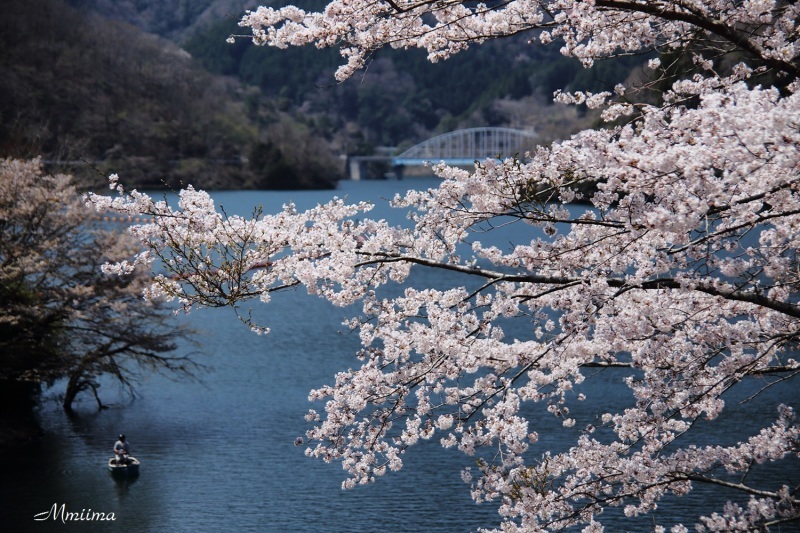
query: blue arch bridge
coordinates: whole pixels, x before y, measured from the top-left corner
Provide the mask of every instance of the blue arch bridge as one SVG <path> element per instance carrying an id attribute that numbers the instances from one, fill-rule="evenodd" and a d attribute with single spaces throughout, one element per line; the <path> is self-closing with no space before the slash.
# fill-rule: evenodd
<path id="1" fill-rule="evenodd" d="M 348 161 L 348 173 L 351 180 L 370 179 L 366 168 L 371 164 L 378 163 L 385 166 L 390 163 L 393 174 L 401 178 L 405 167 L 439 163 L 443 162 L 452 166 L 472 166 L 476 160 L 483 160 L 490 158 L 522 157 L 525 152 L 533 149 L 537 144 L 538 135 L 532 131 L 495 127 L 483 127 L 458 130 L 437 136 L 420 143 L 397 155 L 349 156 Z"/>

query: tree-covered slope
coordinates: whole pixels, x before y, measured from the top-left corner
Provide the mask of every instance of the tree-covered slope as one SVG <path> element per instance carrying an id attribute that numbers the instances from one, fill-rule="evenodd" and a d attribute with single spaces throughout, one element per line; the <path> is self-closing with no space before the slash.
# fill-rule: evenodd
<path id="1" fill-rule="evenodd" d="M 329 186 L 336 173 L 333 157 L 325 144 L 310 137 L 308 128 L 298 124 L 293 144 L 280 148 L 273 132 L 275 125 L 292 121 L 263 98 L 260 92 L 235 80 L 211 74 L 171 41 L 148 34 L 133 26 L 75 9 L 60 0 L 7 0 L 0 18 L 0 155 L 18 157 L 44 156 L 47 160 L 71 162 L 70 171 L 87 183 L 100 184 L 105 173 L 118 172 L 130 184 L 149 187 L 177 186 L 190 183 L 203 188 L 295 188 Z M 266 163 L 250 164 L 252 154 L 270 148 L 272 156 Z M 93 162 L 98 172 L 83 161 Z"/>
<path id="2" fill-rule="evenodd" d="M 211 11 L 216 13 L 230 11 L 239 12 L 244 4 L 240 1 L 234 0 L 163 0 L 153 1 L 131 0 L 68 0 L 69 4 L 84 11 L 92 11 L 108 19 L 123 21 L 136 26 L 147 32 L 178 40 L 197 23 L 203 19 L 206 12 Z"/>
<path id="3" fill-rule="evenodd" d="M 342 130 L 353 124 L 368 145 L 400 145 L 419 142 L 430 135 L 458 128 L 488 125 L 511 125 L 536 129 L 542 119 L 523 118 L 499 102 L 524 102 L 539 115 L 562 115 L 565 111 L 549 105 L 556 88 L 597 91 L 613 89 L 612 80 L 623 78 L 643 61 L 638 57 L 601 63 L 590 70 L 583 69 L 577 60 L 564 57 L 556 49 L 530 45 L 527 39 L 516 38 L 486 43 L 437 64 L 430 64 L 422 51 L 381 50 L 362 73 L 342 83 L 336 83 L 332 73 L 343 61 L 336 49 L 323 50 L 300 48 L 279 49 L 254 46 L 233 16 L 197 29 L 182 45 L 212 72 L 238 77 L 246 83 L 260 87 L 267 96 L 282 98 L 287 106 L 302 110 L 309 115 L 326 116 L 326 123 Z M 563 130 L 553 135 L 564 136 L 576 127 L 576 121 L 563 121 Z M 232 45 L 225 42 L 229 35 L 240 35 Z"/>
<path id="4" fill-rule="evenodd" d="M 44 40 L 18 30 L 5 32 L 12 55 L 0 62 L 24 63 L 30 56 L 43 65 L 48 74 L 25 78 L 26 67 L 12 75 L 21 82 L 5 107 L 4 122 L 47 130 L 48 153 L 91 155 L 95 159 L 126 162 L 112 169 L 146 184 L 190 182 L 203 187 L 286 187 L 322 185 L 331 174 L 343 170 L 335 155 L 372 154 L 376 146 L 410 146 L 438 133 L 474 126 L 507 126 L 538 131 L 544 140 L 564 137 L 591 122 L 579 109 L 550 105 L 555 88 L 604 90 L 640 62 L 637 58 L 600 64 L 587 71 L 575 60 L 562 57 L 555 48 L 532 47 L 526 39 L 510 38 L 476 47 L 433 66 L 421 51 L 380 50 L 361 74 L 343 83 L 336 83 L 332 74 L 342 60 L 337 50 L 279 49 L 255 46 L 237 23 L 245 9 L 265 2 L 233 0 L 121 0 L 69 0 L 76 11 L 44 18 L 48 36 Z M 30 3 L 11 2 L 28 15 L 57 0 L 40 0 Z M 38 83 L 47 78 L 64 84 L 59 95 L 40 89 Z M 8 107 L 26 110 L 25 121 L 16 120 Z M 131 25 L 173 40 L 141 34 Z M 304 8 L 313 9 L 320 2 L 303 2 Z M 231 45 L 225 41 L 232 34 L 241 36 Z M 68 24 L 55 24 L 55 19 L 76 19 Z M 36 85 L 36 92 L 19 88 Z M 29 133 L 21 138 L 31 144 Z M 35 135 L 33 144 L 44 142 Z M 77 121 L 67 118 L 78 112 Z M 70 112 L 54 111 L 65 106 Z"/>
<path id="5" fill-rule="evenodd" d="M 584 117 L 574 115 L 574 111 L 549 105 L 555 89 L 606 90 L 642 61 L 636 58 L 599 64 L 590 70 L 583 69 L 577 60 L 565 58 L 553 47 L 531 46 L 526 37 L 487 43 L 435 65 L 429 63 L 422 52 L 381 50 L 362 74 L 340 85 L 334 81 L 333 72 L 342 61 L 337 50 L 287 49 L 283 50 L 254 46 L 238 22 L 246 9 L 262 5 L 276 6 L 292 3 L 308 10 L 317 10 L 325 4 L 317 0 L 168 0 L 161 1 L 143 0 L 70 0 L 75 4 L 130 23 L 178 42 L 211 72 L 232 76 L 259 88 L 270 98 L 277 97 L 282 109 L 289 110 L 317 133 L 324 136 L 342 153 L 370 152 L 376 145 L 402 146 L 416 143 L 431 135 L 459 128 L 486 125 L 504 125 L 539 130 L 547 137 L 563 137 L 587 123 Z M 233 45 L 225 42 L 230 35 L 240 35 Z"/>

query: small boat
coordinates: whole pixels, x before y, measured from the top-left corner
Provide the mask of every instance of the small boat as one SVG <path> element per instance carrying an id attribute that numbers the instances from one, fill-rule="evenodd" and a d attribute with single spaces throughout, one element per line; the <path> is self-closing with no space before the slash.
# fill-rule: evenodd
<path id="1" fill-rule="evenodd" d="M 116 458 L 113 457 L 108 460 L 108 468 L 111 473 L 123 476 L 128 475 L 136 475 L 139 471 L 140 461 L 134 457 L 128 456 L 126 463 L 119 464 L 116 462 Z"/>

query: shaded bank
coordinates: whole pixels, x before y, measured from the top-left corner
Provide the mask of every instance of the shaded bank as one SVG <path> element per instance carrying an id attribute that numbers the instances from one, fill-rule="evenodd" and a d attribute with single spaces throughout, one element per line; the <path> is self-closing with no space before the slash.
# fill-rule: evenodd
<path id="1" fill-rule="evenodd" d="M 43 432 L 36 413 L 41 388 L 38 384 L 13 381 L 9 380 L 0 380 L 0 449 L 7 449 L 30 443 L 41 438 Z"/>

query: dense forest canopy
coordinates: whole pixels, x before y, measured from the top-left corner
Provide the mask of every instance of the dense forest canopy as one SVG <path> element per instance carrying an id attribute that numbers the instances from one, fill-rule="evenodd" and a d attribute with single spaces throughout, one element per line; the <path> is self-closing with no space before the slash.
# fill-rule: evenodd
<path id="1" fill-rule="evenodd" d="M 370 145 L 398 146 L 415 144 L 433 135 L 464 127 L 510 125 L 525 129 L 538 129 L 552 115 L 564 118 L 567 111 L 551 107 L 554 90 L 561 88 L 597 91 L 613 89 L 614 81 L 637 69 L 645 60 L 637 56 L 606 62 L 590 70 L 583 69 L 577 60 L 565 57 L 553 48 L 532 47 L 525 37 L 492 42 L 435 65 L 428 62 L 421 51 L 378 50 L 371 56 L 368 66 L 354 78 L 340 83 L 333 76 L 341 60 L 335 49 L 290 48 L 285 50 L 256 47 L 247 39 L 240 38 L 225 47 L 218 45 L 229 36 L 244 34 L 236 20 L 224 19 L 194 33 L 182 46 L 213 72 L 234 76 L 249 84 L 260 87 L 266 96 L 282 98 L 289 105 L 312 115 L 326 117 L 326 125 L 340 128 L 349 123 L 356 125 Z M 571 114 L 570 119 L 546 137 L 564 137 L 580 124 Z M 511 112 L 497 103 L 503 101 L 526 101 L 528 110 Z"/>
<path id="2" fill-rule="evenodd" d="M 435 134 L 466 127 L 503 125 L 537 130 L 544 139 L 562 138 L 592 121 L 583 116 L 583 111 L 551 106 L 553 92 L 558 88 L 599 91 L 611 89 L 615 80 L 637 70 L 644 60 L 635 56 L 601 64 L 591 70 L 583 69 L 576 59 L 564 57 L 554 48 L 531 47 L 524 36 L 472 49 L 448 62 L 431 66 L 422 53 L 376 50 L 367 69 L 354 79 L 338 84 L 333 75 L 339 61 L 336 51 L 296 49 L 277 50 L 254 47 L 247 38 L 237 39 L 232 45 L 225 42 L 230 35 L 245 35 L 237 20 L 252 3 L 232 0 L 171 2 L 109 2 L 102 0 L 73 0 L 72 3 L 113 18 L 125 20 L 146 30 L 173 39 L 213 73 L 235 77 L 246 84 L 256 87 L 281 110 L 288 111 L 313 134 L 325 138 L 333 151 L 340 154 L 372 153 L 376 146 L 411 146 Z M 306 8 L 322 7 L 322 2 L 304 2 Z M 289 3 L 285 0 L 272 5 Z"/>
<path id="3" fill-rule="evenodd" d="M 258 2 L 250 0 L 67 0 L 69 4 L 82 10 L 94 12 L 108 19 L 126 22 L 136 26 L 149 33 L 153 33 L 177 42 L 182 42 L 189 36 L 202 29 L 223 19 L 238 20 L 247 9 L 256 7 Z"/>

